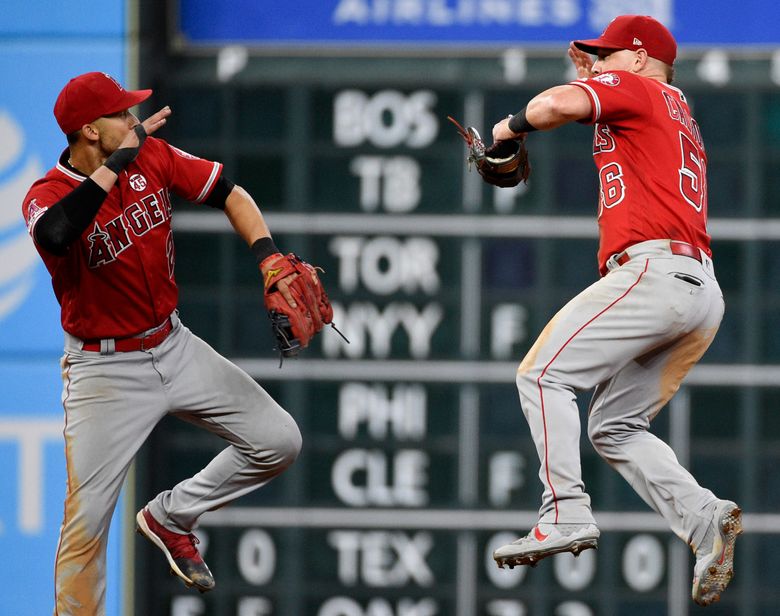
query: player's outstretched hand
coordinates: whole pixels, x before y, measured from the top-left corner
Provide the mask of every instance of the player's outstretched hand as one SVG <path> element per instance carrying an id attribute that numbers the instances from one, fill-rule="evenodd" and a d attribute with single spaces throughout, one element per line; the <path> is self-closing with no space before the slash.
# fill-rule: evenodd
<path id="1" fill-rule="evenodd" d="M 170 106 L 166 106 L 146 119 L 142 123 L 147 135 L 153 134 L 167 122 L 167 119 L 172 113 Z"/>
<path id="2" fill-rule="evenodd" d="M 579 49 L 572 43 L 569 44 L 568 55 L 576 69 L 578 78 L 582 79 L 592 77 L 591 66 L 592 68 L 594 62 L 591 55 Z"/>
<path id="3" fill-rule="evenodd" d="M 166 123 L 168 118 L 172 112 L 169 106 L 166 106 L 140 123 L 144 130 L 147 136 L 154 133 Z M 130 130 L 126 136 L 120 144 L 119 148 L 136 148 L 140 147 L 140 141 L 136 130 Z"/>

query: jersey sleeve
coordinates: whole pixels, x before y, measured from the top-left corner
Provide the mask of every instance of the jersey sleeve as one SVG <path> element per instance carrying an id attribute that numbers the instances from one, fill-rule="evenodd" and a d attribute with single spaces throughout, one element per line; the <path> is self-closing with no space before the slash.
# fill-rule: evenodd
<path id="1" fill-rule="evenodd" d="M 589 124 L 598 123 L 619 125 L 625 122 L 635 121 L 641 118 L 649 118 L 652 114 L 653 107 L 650 103 L 649 95 L 642 82 L 643 78 L 625 71 L 606 72 L 593 78 L 572 81 L 570 84 L 578 87 L 585 91 L 590 99 L 592 107 L 592 113 L 590 118 L 582 121 Z"/>
<path id="2" fill-rule="evenodd" d="M 161 139 L 154 139 L 155 147 L 160 149 L 160 155 L 165 159 L 169 176 L 168 181 L 169 188 L 177 195 L 191 202 L 201 203 L 209 196 L 222 172 L 223 167 L 221 163 L 207 160 L 190 154 L 171 145 Z"/>
<path id="3" fill-rule="evenodd" d="M 36 182 L 31 188 L 27 194 L 22 204 L 22 213 L 29 233 L 34 240 L 34 229 L 38 221 L 49 208 L 69 193 L 74 188 L 63 183 L 43 179 Z"/>

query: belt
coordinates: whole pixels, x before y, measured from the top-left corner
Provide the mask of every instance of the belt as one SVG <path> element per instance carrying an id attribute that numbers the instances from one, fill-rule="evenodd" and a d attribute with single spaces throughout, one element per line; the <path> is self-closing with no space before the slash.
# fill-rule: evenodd
<path id="1" fill-rule="evenodd" d="M 173 329 L 173 322 L 169 316 L 163 324 L 147 335 L 134 337 L 112 339 L 114 344 L 114 352 L 125 352 L 147 350 L 156 347 L 166 339 Z M 82 350 L 88 351 L 101 352 L 101 339 L 95 340 L 84 340 Z"/>
<path id="2" fill-rule="evenodd" d="M 702 262 L 701 250 L 694 246 L 685 242 L 672 240 L 670 243 L 670 252 L 675 255 L 690 257 L 700 262 Z M 624 251 L 615 258 L 615 262 L 620 266 L 621 266 L 630 261 L 631 257 L 628 253 Z"/>

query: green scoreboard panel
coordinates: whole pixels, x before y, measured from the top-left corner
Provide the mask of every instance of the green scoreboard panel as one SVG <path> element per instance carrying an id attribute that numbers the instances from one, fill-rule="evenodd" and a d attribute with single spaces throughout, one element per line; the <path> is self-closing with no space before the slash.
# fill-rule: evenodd
<path id="1" fill-rule="evenodd" d="M 596 278 L 596 179 L 591 158 L 591 128 L 576 125 L 528 138 L 535 173 L 528 185 L 509 190 L 488 188 L 465 164 L 465 150 L 447 115 L 489 133 L 494 120 L 519 109 L 535 91 L 568 79 L 563 56 L 529 58 L 527 76 L 511 76 L 498 58 L 254 57 L 233 80 L 217 81 L 213 57 L 176 57 L 178 69 L 159 77 L 155 102 L 175 109 L 163 137 L 185 150 L 225 162 L 226 175 L 248 189 L 260 204 L 279 246 L 321 266 L 338 325 L 350 343 L 327 328 L 299 358 L 279 366 L 262 306 L 260 283 L 251 255 L 217 211 L 176 203 L 177 278 L 181 287 L 181 317 L 188 326 L 249 372 L 296 418 L 304 437 L 304 450 L 295 465 L 277 479 L 229 507 L 205 515 L 198 535 L 218 588 L 201 596 L 164 575 L 160 553 L 140 542 L 135 553 L 134 613 L 149 616 L 562 616 L 698 614 L 689 597 L 692 567 L 690 552 L 595 453 L 584 435 L 581 445 L 584 477 L 602 530 L 600 550 L 554 557 L 534 568 L 498 569 L 490 558 L 494 548 L 525 533 L 534 524 L 541 494 L 537 458 L 514 390 L 514 369 L 554 310 Z M 780 519 L 778 373 L 774 366 L 780 357 L 777 232 L 780 97 L 767 80 L 718 87 L 699 80 L 693 60 L 679 67 L 679 84 L 692 100 L 710 151 L 710 203 L 716 259 L 728 307 L 721 333 L 703 363 L 653 426 L 708 488 L 741 503 L 748 514 L 732 587 L 707 614 L 775 615 L 780 604 Z M 152 435 L 137 467 L 135 507 L 203 467 L 223 446 L 218 438 L 167 418 Z M 759 75 L 765 64 L 745 61 L 745 75 Z"/>

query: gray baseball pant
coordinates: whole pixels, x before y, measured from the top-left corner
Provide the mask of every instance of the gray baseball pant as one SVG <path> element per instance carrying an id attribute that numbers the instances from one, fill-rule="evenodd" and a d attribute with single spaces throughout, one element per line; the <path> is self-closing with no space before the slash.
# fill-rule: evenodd
<path id="1" fill-rule="evenodd" d="M 620 267 L 614 258 L 610 260 L 608 274 L 575 297 L 552 318 L 518 368 L 517 383 L 522 407 L 541 462 L 539 476 L 544 488 L 539 521 L 546 523 L 594 523 L 590 500 L 582 479 L 580 461 L 580 419 L 574 391 L 596 389 L 589 408 L 588 435 L 597 452 L 627 480 L 644 501 L 665 518 L 673 532 L 688 543 L 701 540 L 717 500 L 711 491 L 701 487 L 687 470 L 681 466 L 670 446 L 648 431 L 652 419 L 677 391 L 684 377 L 709 347 L 719 327 L 724 311 L 723 299 L 710 259 L 702 255 L 703 263 L 689 257 L 671 254 L 668 240 L 655 240 L 634 245 L 626 251 L 631 259 Z"/>
<path id="2" fill-rule="evenodd" d="M 215 433 L 229 443 L 201 472 L 156 496 L 148 505 L 153 516 L 171 531 L 189 532 L 203 513 L 222 506 L 266 483 L 293 463 L 301 449 L 301 436 L 295 421 L 254 380 L 183 326 L 174 312 L 174 330 L 161 344 L 149 350 L 108 354 L 82 351 L 82 341 L 66 334 L 65 352 L 61 362 L 63 382 L 64 430 L 68 482 L 64 517 L 55 564 L 56 603 L 54 616 L 104 616 L 106 549 L 110 521 L 124 480 L 135 455 L 158 422 L 168 413 Z"/>

